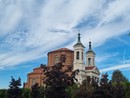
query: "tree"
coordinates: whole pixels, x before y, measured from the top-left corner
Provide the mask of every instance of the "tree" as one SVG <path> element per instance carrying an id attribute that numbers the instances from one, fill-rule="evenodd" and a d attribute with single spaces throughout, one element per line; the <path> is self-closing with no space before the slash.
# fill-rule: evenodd
<path id="1" fill-rule="evenodd" d="M 94 87 L 93 82 L 94 84 L 94 79 L 89 77 L 89 76 L 84 80 L 83 80 L 81 85 L 80 86 L 75 92 L 75 94 L 76 98 L 94 98 Z"/>
<path id="2" fill-rule="evenodd" d="M 125 91 L 127 98 L 130 98 L 130 82 L 126 82 L 125 85 Z"/>
<path id="3" fill-rule="evenodd" d="M 31 94 L 30 92 L 31 98 L 39 98 L 39 90 L 38 83 L 35 83 L 31 88 Z"/>
<path id="4" fill-rule="evenodd" d="M 41 87 L 37 84 L 39 83 L 35 83 L 31 88 L 31 90 L 30 94 L 31 98 L 44 98 L 44 87 L 41 86 Z M 29 96 L 29 98 L 30 98 L 30 97 Z"/>
<path id="5" fill-rule="evenodd" d="M 79 89 L 78 84 L 74 83 L 76 84 L 74 84 L 71 86 L 67 87 L 66 91 L 69 96 L 71 96 L 71 98 L 75 98 L 75 90 Z"/>
<path id="6" fill-rule="evenodd" d="M 124 86 L 120 83 L 122 82 L 118 82 L 114 84 L 113 85 L 111 80 L 109 81 L 107 77 L 109 76 L 106 74 L 102 76 L 99 89 L 99 96 L 96 98 L 126 98 Z"/>
<path id="7" fill-rule="evenodd" d="M 5 89 L 0 89 L 0 98 L 7 98 L 7 90 Z"/>
<path id="8" fill-rule="evenodd" d="M 113 94 L 113 98 L 126 98 L 125 88 L 122 83 L 118 82 L 112 86 L 114 87 L 113 92 L 114 90 Z"/>
<path id="9" fill-rule="evenodd" d="M 40 87 L 39 88 L 39 98 L 44 98 L 44 87 L 42 86 Z"/>
<path id="10" fill-rule="evenodd" d="M 43 80 L 44 83 L 46 87 L 45 88 L 45 94 L 46 98 L 69 98 L 71 97 L 67 94 L 66 89 L 68 87 L 74 84 L 74 81 L 77 80 L 75 77 L 76 74 L 78 74 L 78 70 L 74 71 L 72 71 L 72 67 L 67 67 L 65 68 L 63 64 L 63 61 L 64 63 L 66 59 L 65 55 L 61 55 L 60 62 L 56 64 L 51 67 L 41 66 L 43 67 L 43 71 L 45 76 Z"/>
<path id="11" fill-rule="evenodd" d="M 23 91 L 22 96 L 24 98 L 30 98 L 30 89 L 26 88 L 21 89 L 23 90 L 22 93 Z"/>
<path id="12" fill-rule="evenodd" d="M 113 82 L 109 81 L 107 72 L 106 74 L 102 75 L 102 77 L 100 81 L 100 85 L 98 89 L 97 88 L 97 92 L 98 92 L 96 96 L 98 96 L 95 98 L 113 98 L 113 90 L 112 83 Z"/>
<path id="13" fill-rule="evenodd" d="M 112 75 L 112 81 L 113 83 L 122 82 L 128 82 L 128 79 L 124 76 L 123 75 L 121 71 L 119 70 L 115 70 Z"/>
<path id="14" fill-rule="evenodd" d="M 21 84 L 21 80 L 19 76 L 18 80 L 16 80 L 12 77 L 10 78 L 12 78 L 10 83 L 9 88 L 7 92 L 8 96 L 8 98 L 22 98 L 22 90 L 20 88 Z"/>

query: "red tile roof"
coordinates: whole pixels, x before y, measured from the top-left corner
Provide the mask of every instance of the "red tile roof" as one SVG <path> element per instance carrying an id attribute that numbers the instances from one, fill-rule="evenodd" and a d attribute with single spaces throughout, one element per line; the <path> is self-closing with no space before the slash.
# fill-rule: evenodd
<path id="1" fill-rule="evenodd" d="M 91 70 L 95 68 L 95 66 L 89 66 L 85 67 L 85 70 Z"/>
<path id="2" fill-rule="evenodd" d="M 48 52 L 48 54 L 54 52 L 64 51 L 68 51 L 72 52 L 74 51 L 67 48 L 62 48 L 52 51 Z"/>

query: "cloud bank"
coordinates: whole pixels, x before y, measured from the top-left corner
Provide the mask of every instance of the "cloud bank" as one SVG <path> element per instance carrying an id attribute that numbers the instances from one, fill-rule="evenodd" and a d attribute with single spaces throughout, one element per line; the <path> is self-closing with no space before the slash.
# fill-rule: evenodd
<path id="1" fill-rule="evenodd" d="M 124 1 L 122 0 L 96 0 L 98 1 L 92 0 L 57 0 L 56 2 L 53 0 L 36 0 L 38 1 L 30 0 L 8 0 L 8 2 L 4 2 L 4 0 L 0 0 L 0 43 L 1 41 L 0 50 L 0 69 L 7 67 L 15 66 L 20 64 L 24 62 L 31 61 L 38 58 L 45 57 L 47 52 L 54 49 L 61 47 L 66 47 L 72 49 L 72 47 L 76 41 L 77 34 L 79 30 L 82 35 L 82 43 L 86 46 L 89 39 L 91 38 L 95 48 L 101 45 L 111 38 L 122 35 L 127 33 L 130 29 L 129 20 L 130 22 L 130 10 L 129 8 L 130 4 L 129 0 Z"/>

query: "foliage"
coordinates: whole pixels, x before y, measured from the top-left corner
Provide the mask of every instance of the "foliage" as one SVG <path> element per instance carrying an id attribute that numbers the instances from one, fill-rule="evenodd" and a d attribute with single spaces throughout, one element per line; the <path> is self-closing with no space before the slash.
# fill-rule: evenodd
<path id="1" fill-rule="evenodd" d="M 10 83 L 9 88 L 7 92 L 8 98 L 22 98 L 22 91 L 19 87 L 21 86 L 21 79 L 20 78 L 17 80 L 16 80 L 12 77 L 10 78 L 12 78 Z"/>
<path id="2" fill-rule="evenodd" d="M 96 89 L 98 85 L 96 79 L 92 78 L 89 77 L 89 76 L 84 80 L 83 81 L 81 86 L 80 84 L 80 87 L 76 90 L 75 91 L 75 98 L 95 98 L 95 87 Z"/>
<path id="3" fill-rule="evenodd" d="M 98 93 L 99 91 L 98 96 L 98 97 L 103 98 L 113 98 L 113 94 L 114 90 L 113 89 L 112 82 L 108 80 L 108 76 L 107 73 L 103 75 L 102 76 L 102 77 L 100 81 L 100 85 L 98 91 L 99 89 Z"/>
<path id="4" fill-rule="evenodd" d="M 75 89 L 76 91 L 78 89 L 78 85 L 77 84 L 73 84 L 72 86 L 67 87 L 66 91 L 68 95 L 72 98 L 75 98 Z"/>
<path id="5" fill-rule="evenodd" d="M 109 81 L 107 77 L 109 76 L 106 74 L 102 76 L 104 77 L 101 78 L 101 80 L 99 88 L 99 92 L 100 92 L 98 97 L 96 98 L 100 97 L 101 98 L 126 98 L 125 91 L 125 89 L 121 82 L 118 82 L 113 85 L 111 80 Z"/>
<path id="6" fill-rule="evenodd" d="M 115 70 L 112 75 L 112 80 L 113 84 L 115 82 L 128 82 L 128 79 L 124 76 L 123 75 L 121 71 L 119 70 Z"/>
<path id="7" fill-rule="evenodd" d="M 101 76 L 103 77 L 100 79 L 100 85 L 98 85 L 98 81 L 97 83 L 96 79 L 88 77 L 86 78 L 88 79 L 85 79 L 80 87 L 76 90 L 75 91 L 75 96 L 76 94 L 75 98 L 126 98 L 126 95 L 125 88 L 122 84 L 122 83 L 119 82 L 113 85 L 111 79 L 109 82 L 107 73 Z"/>
<path id="8" fill-rule="evenodd" d="M 130 82 L 126 82 L 125 85 L 125 91 L 127 98 L 130 98 Z"/>
<path id="9" fill-rule="evenodd" d="M 1 89 L 0 92 L 0 98 L 7 98 L 7 90 L 5 89 Z"/>
<path id="10" fill-rule="evenodd" d="M 42 87 L 39 87 L 39 98 L 44 98 L 44 87 L 40 86 Z"/>
<path id="11" fill-rule="evenodd" d="M 31 98 L 44 98 L 44 87 L 42 87 L 38 86 L 38 83 L 36 83 L 31 87 L 31 91 L 30 94 Z"/>
<path id="12" fill-rule="evenodd" d="M 21 91 L 23 92 L 22 95 L 23 98 L 30 98 L 30 89 L 25 88 Z"/>
<path id="13" fill-rule="evenodd" d="M 74 80 L 78 80 L 75 77 L 75 76 L 78 72 L 78 70 L 74 71 L 72 71 L 72 67 L 67 67 L 65 68 L 63 64 L 64 61 L 65 63 L 66 57 L 65 59 L 65 55 L 62 55 L 60 59 L 60 62 L 56 64 L 51 67 L 47 67 L 43 66 L 43 69 L 45 70 L 43 70 L 45 77 L 43 80 L 43 81 L 46 86 L 45 90 L 45 94 L 46 98 L 69 98 L 69 96 L 66 91 L 66 88 L 74 84 Z"/>
<path id="14" fill-rule="evenodd" d="M 31 98 L 39 98 L 39 90 L 38 83 L 35 83 L 31 88 L 31 92 L 30 95 L 31 93 Z"/>
<path id="15" fill-rule="evenodd" d="M 114 95 L 113 93 L 114 98 L 126 98 L 125 88 L 124 87 L 121 82 L 117 82 L 115 86 L 114 84 Z"/>

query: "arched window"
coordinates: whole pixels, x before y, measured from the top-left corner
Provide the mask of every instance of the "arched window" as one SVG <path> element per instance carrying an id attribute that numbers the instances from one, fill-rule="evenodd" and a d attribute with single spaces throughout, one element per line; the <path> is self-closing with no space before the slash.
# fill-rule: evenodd
<path id="1" fill-rule="evenodd" d="M 59 62 L 59 58 L 56 54 L 55 57 L 55 64 Z"/>
<path id="2" fill-rule="evenodd" d="M 80 51 L 76 52 L 76 59 L 79 59 L 79 52 Z"/>
<path id="3" fill-rule="evenodd" d="M 88 58 L 88 65 L 91 65 L 91 58 Z"/>

